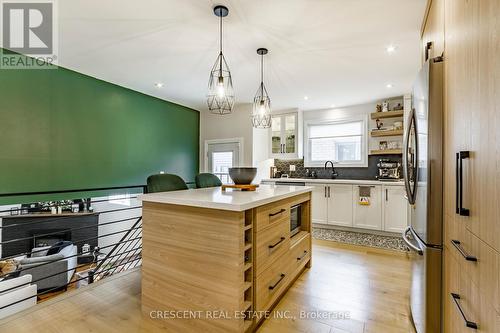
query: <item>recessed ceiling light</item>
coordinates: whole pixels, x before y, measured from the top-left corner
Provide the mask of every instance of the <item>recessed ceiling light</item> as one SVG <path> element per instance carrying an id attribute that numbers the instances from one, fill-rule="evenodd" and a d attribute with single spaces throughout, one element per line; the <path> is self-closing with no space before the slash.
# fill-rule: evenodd
<path id="1" fill-rule="evenodd" d="M 393 88 L 393 84 L 390 83 L 385 86 L 390 89 L 391 88 Z"/>
<path id="2" fill-rule="evenodd" d="M 392 45 L 387 46 L 386 49 L 387 53 L 391 54 L 395 52 L 396 50 L 396 46 L 391 44 Z"/>
<path id="3" fill-rule="evenodd" d="M 308 96 L 304 96 L 304 100 L 308 100 L 310 98 Z"/>
<path id="4" fill-rule="evenodd" d="M 164 84 L 160 82 L 156 82 L 158 83 L 155 83 L 155 87 L 157 88 L 161 88 L 165 85 Z"/>

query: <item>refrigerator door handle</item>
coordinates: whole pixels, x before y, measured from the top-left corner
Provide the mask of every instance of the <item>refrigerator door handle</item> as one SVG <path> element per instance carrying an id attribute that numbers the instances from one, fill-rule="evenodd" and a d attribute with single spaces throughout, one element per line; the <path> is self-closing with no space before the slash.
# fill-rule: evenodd
<path id="1" fill-rule="evenodd" d="M 413 108 L 411 109 L 409 119 L 409 123 L 404 134 L 403 147 L 403 175 L 405 187 L 408 199 L 408 201 L 411 205 L 415 204 L 415 194 L 416 188 L 412 191 L 410 183 L 410 176 L 412 176 L 416 186 L 417 179 L 418 159 L 418 149 L 416 141 L 417 141 L 417 134 L 415 114 L 415 109 Z M 412 128 L 412 124 L 415 129 L 414 131 L 415 139 L 415 151 L 413 157 L 414 161 L 413 162 L 412 174 L 410 175 L 409 156 L 410 142 L 410 135 Z"/>
<path id="2" fill-rule="evenodd" d="M 411 227 L 407 227 L 403 233 L 402 232 L 402 236 L 403 240 L 410 249 L 416 252 L 420 255 L 423 255 L 423 250 L 419 248 L 419 247 L 412 243 L 408 237 L 408 232 L 411 232 Z"/>

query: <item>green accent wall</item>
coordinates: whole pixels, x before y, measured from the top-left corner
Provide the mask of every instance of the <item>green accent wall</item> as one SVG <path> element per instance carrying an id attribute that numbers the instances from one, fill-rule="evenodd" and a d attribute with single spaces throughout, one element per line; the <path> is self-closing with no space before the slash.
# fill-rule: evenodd
<path id="1" fill-rule="evenodd" d="M 147 176 L 161 171 L 177 174 L 187 181 L 193 181 L 199 165 L 199 112 L 195 110 L 150 96 L 63 68 L 31 70 L 0 70 L 0 193 L 107 187 L 145 184 Z M 6 203 L 6 199 L 0 199 L 0 203 Z"/>

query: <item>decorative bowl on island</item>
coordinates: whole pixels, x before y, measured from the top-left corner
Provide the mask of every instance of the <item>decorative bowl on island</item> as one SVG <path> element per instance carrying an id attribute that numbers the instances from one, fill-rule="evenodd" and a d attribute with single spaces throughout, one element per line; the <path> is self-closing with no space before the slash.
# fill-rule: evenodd
<path id="1" fill-rule="evenodd" d="M 253 167 L 234 167 L 228 169 L 229 175 L 233 181 L 236 185 L 249 185 L 253 181 L 255 177 L 257 172 L 257 168 Z"/>

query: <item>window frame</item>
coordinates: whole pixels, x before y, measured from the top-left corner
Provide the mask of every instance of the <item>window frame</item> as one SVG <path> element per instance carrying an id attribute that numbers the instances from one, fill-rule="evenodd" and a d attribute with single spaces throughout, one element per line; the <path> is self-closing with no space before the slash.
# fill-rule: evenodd
<path id="1" fill-rule="evenodd" d="M 361 162 L 354 162 L 350 161 L 348 162 L 334 161 L 336 167 L 345 167 L 349 168 L 358 167 L 368 167 L 368 119 L 367 115 L 358 115 L 349 117 L 337 119 L 318 119 L 305 121 L 304 126 L 304 167 L 323 167 L 326 161 L 312 161 L 311 156 L 312 146 L 311 148 L 310 128 L 311 126 L 326 125 L 333 125 L 350 123 L 355 122 L 362 122 L 361 145 Z"/>

